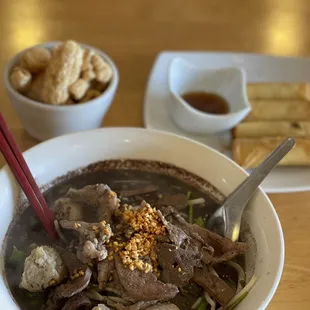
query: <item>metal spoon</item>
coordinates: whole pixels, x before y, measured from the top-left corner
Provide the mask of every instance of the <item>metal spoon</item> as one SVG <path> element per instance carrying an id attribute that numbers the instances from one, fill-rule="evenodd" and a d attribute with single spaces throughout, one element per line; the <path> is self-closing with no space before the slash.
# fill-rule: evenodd
<path id="1" fill-rule="evenodd" d="M 207 228 L 233 241 L 237 241 L 239 237 L 240 228 L 242 215 L 245 207 L 257 188 L 274 167 L 295 145 L 295 141 L 293 138 L 289 137 L 282 142 L 269 156 L 254 169 L 250 176 L 246 179 L 227 197 L 222 206 L 213 213 L 209 218 L 207 222 Z"/>

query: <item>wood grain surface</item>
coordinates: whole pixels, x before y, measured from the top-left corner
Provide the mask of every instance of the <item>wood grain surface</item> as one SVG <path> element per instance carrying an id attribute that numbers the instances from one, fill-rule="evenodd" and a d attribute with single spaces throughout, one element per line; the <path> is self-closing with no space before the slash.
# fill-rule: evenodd
<path id="1" fill-rule="evenodd" d="M 309 27 L 310 11 L 309 0 L 274 0 L 250 1 L 232 0 L 212 1 L 204 0 L 196 1 L 158 0 L 154 1 L 142 0 L 120 1 L 90 0 L 86 1 L 34 0 L 22 1 L 0 0 L 0 25 L 1 33 L 0 56 L 0 68 L 2 72 L 8 59 L 20 50 L 38 43 L 55 40 L 64 40 L 70 38 L 95 46 L 108 52 L 117 63 L 121 78 L 119 88 L 113 104 L 104 121 L 103 126 L 142 126 L 143 99 L 146 82 L 156 55 L 163 50 L 198 50 L 254 52 L 277 55 L 306 56 L 310 53 L 310 42 Z M 310 309 L 310 192 L 290 194 L 270 195 L 281 220 L 285 236 L 286 250 L 286 260 L 283 276 L 279 287 L 268 309 L 273 310 Z M 17 116 L 10 104 L 1 79 L 0 108 L 22 149 L 25 150 L 38 143 L 25 133 Z M 0 156 L 0 167 L 5 163 Z"/>

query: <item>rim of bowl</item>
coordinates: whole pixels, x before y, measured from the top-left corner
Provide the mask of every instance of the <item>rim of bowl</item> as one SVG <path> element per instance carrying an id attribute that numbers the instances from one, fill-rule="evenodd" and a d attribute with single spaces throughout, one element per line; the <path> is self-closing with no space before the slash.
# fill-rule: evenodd
<path id="1" fill-rule="evenodd" d="M 134 131 L 138 133 L 147 131 L 152 134 L 161 136 L 165 137 L 169 136 L 174 139 L 183 140 L 199 146 L 206 149 L 211 152 L 216 153 L 218 156 L 227 161 L 245 176 L 249 175 L 244 169 L 234 162 L 234 161 L 218 151 L 204 144 L 186 137 L 175 134 L 153 129 L 149 129 L 133 127 L 104 127 L 106 128 L 101 128 L 79 132 L 72 133 L 59 136 L 53 138 L 42 142 L 32 147 L 23 153 L 24 156 L 31 156 L 31 153 L 38 148 L 45 147 L 43 146 L 52 142 L 56 142 L 59 140 L 77 137 L 81 135 L 90 134 L 93 132 L 108 131 Z M 279 258 L 279 262 L 278 266 L 270 291 L 261 305 L 260 309 L 265 309 L 272 299 L 279 285 L 283 271 L 284 266 L 285 254 L 285 247 L 284 236 L 280 220 L 276 211 L 271 201 L 265 192 L 259 186 L 258 191 L 266 201 L 274 216 L 275 222 L 279 236 L 280 248 Z M 7 174 L 8 172 L 7 168 L 8 168 L 7 164 L 0 169 L 0 174 L 3 173 Z"/>
<path id="2" fill-rule="evenodd" d="M 111 67 L 113 72 L 113 76 L 108 86 L 101 95 L 93 99 L 86 102 L 73 105 L 55 105 L 49 104 L 34 100 L 20 93 L 12 86 L 9 78 L 9 74 L 12 68 L 19 58 L 22 55 L 29 50 L 36 47 L 40 47 L 51 48 L 58 44 L 65 42 L 63 41 L 51 41 L 31 46 L 19 52 L 10 58 L 5 68 L 4 73 L 4 84 L 8 91 L 10 92 L 22 102 L 25 104 L 27 104 L 47 110 L 67 110 L 80 109 L 94 105 L 102 103 L 96 99 L 98 99 L 107 96 L 118 85 L 119 79 L 119 73 L 116 64 L 108 54 L 97 48 L 87 44 L 80 43 L 79 41 L 74 41 L 83 47 L 88 48 L 93 50 L 106 60 Z"/>
<path id="3" fill-rule="evenodd" d="M 211 118 L 215 119 L 222 120 L 235 116 L 243 112 L 251 112 L 251 106 L 247 95 L 246 84 L 246 73 L 244 69 L 239 67 L 234 66 L 219 68 L 205 68 L 205 70 L 210 72 L 230 70 L 234 70 L 239 71 L 236 73 L 241 75 L 241 92 L 244 100 L 244 107 L 234 112 L 230 112 L 226 114 L 213 114 L 205 112 L 200 111 L 194 108 L 184 100 L 180 94 L 173 90 L 172 85 L 172 80 L 171 76 L 172 68 L 177 62 L 183 62 L 187 66 L 192 68 L 197 69 L 198 67 L 190 63 L 179 57 L 172 59 L 169 65 L 169 73 L 168 81 L 169 91 L 182 105 L 187 111 L 197 116 L 205 118 L 206 120 L 210 120 Z"/>

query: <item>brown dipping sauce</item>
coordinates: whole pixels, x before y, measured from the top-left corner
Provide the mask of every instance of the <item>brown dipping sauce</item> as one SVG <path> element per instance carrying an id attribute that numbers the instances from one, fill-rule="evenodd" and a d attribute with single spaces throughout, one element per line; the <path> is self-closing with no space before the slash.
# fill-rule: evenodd
<path id="1" fill-rule="evenodd" d="M 199 111 L 211 114 L 227 114 L 229 111 L 229 109 L 227 101 L 222 97 L 215 93 L 199 92 L 188 92 L 190 93 L 185 93 L 182 97 L 188 104 Z"/>

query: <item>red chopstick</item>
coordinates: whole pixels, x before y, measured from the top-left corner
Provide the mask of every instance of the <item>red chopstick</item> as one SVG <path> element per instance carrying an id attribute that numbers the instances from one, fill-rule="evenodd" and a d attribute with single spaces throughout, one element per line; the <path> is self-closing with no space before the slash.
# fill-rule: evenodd
<path id="1" fill-rule="evenodd" d="M 31 205 L 41 221 L 44 226 L 46 230 L 53 239 L 57 239 L 57 234 L 54 225 L 54 217 L 45 200 L 33 177 L 31 172 L 8 127 L 1 113 L 0 114 L 0 149 L 6 160 L 10 168 L 21 187 L 28 199 Z"/>

